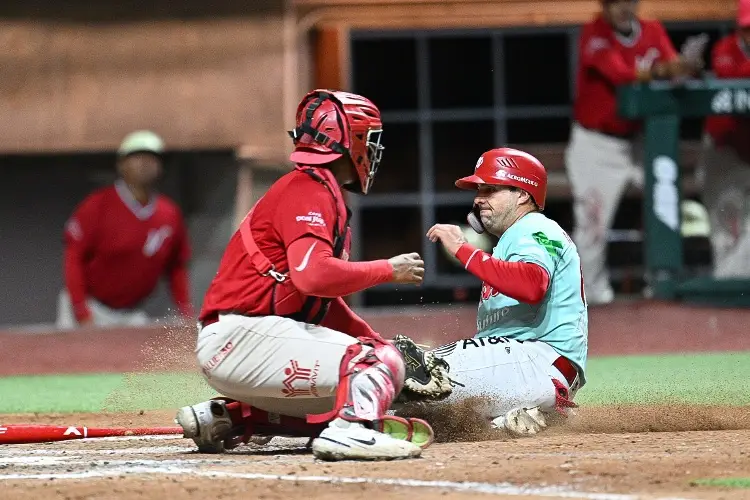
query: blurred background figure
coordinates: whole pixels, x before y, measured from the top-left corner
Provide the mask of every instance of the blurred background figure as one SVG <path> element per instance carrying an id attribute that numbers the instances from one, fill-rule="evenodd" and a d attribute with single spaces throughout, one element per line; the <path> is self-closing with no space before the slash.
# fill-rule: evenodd
<path id="1" fill-rule="evenodd" d="M 590 305 L 610 303 L 614 298 L 606 262 L 607 236 L 624 191 L 630 182 L 641 187 L 643 183 L 642 154 L 635 142 L 642 124 L 618 118 L 615 86 L 658 79 L 670 79 L 696 74 L 703 68 L 702 55 L 708 36 L 689 37 L 678 55 L 661 21 L 640 19 L 636 14 L 637 0 L 602 0 L 602 12 L 583 27 L 579 41 L 579 58 L 573 122 L 569 143 L 565 153 L 565 163 L 574 199 L 574 238 L 581 256 L 587 298 Z"/>
<path id="2" fill-rule="evenodd" d="M 714 277 L 723 278 L 750 277 L 750 119 L 745 115 L 723 115 L 707 117 L 697 180 L 702 187 L 702 198 L 709 211 L 712 229 L 710 239 L 713 253 Z M 712 51 L 712 68 L 717 79 L 750 78 L 750 0 L 740 0 L 738 7 L 736 31 L 717 42 Z"/>
<path id="3" fill-rule="evenodd" d="M 138 307 L 153 292 L 162 276 L 167 276 L 174 301 L 181 315 L 193 317 L 193 309 L 190 301 L 187 265 L 190 257 L 189 239 L 181 211 L 172 200 L 156 191 L 156 185 L 161 175 L 164 146 L 162 139 L 152 131 L 138 130 L 126 136 L 119 147 L 117 164 L 118 180 L 112 185 L 95 191 L 81 202 L 66 223 L 64 231 L 64 288 L 58 297 L 57 328 L 68 329 L 79 325 L 112 326 L 135 326 L 147 324 L 150 318 Z"/>

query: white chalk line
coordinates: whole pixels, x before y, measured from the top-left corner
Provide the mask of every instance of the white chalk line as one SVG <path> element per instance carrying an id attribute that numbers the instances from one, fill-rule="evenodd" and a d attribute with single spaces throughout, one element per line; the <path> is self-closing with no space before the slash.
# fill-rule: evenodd
<path id="1" fill-rule="evenodd" d="M 180 458 L 168 459 L 125 459 L 93 460 L 82 457 L 70 456 L 63 456 L 59 457 L 17 457 L 0 459 L 0 467 L 13 465 L 19 467 L 62 466 L 73 468 L 82 466 L 93 467 L 142 466 L 166 466 L 170 467 L 187 466 L 199 466 L 222 465 L 245 466 L 249 465 L 249 461 L 243 460 L 199 459 L 184 459 Z M 251 462 L 255 464 L 259 462 Z"/>
<path id="2" fill-rule="evenodd" d="M 637 500 L 651 497 L 640 497 L 635 495 L 578 491 L 563 487 L 556 486 L 546 487 L 518 486 L 507 483 L 496 483 L 437 481 L 406 479 L 390 479 L 355 477 L 278 475 L 221 471 L 200 471 L 182 467 L 161 466 L 157 467 L 132 466 L 130 467 L 115 467 L 110 469 L 81 472 L 57 473 L 11 474 L 0 476 L 0 481 L 85 479 L 130 476 L 137 474 L 160 474 L 233 479 L 320 483 L 331 484 L 370 484 L 382 486 L 392 486 L 410 488 L 425 488 L 496 495 L 517 496 L 539 496 L 557 498 L 580 498 L 590 500 Z M 680 498 L 657 498 L 654 500 L 688 500 Z"/>
<path id="3" fill-rule="evenodd" d="M 23 449 L 22 455 L 47 456 L 57 456 L 61 455 L 70 456 L 122 455 L 161 454 L 182 454 L 195 453 L 198 449 L 194 446 L 155 446 L 135 448 L 103 449 L 82 449 L 70 450 L 48 449 Z M 507 454 L 507 458 L 556 458 L 579 459 L 621 459 L 668 456 L 667 454 L 656 452 L 650 453 L 632 452 L 514 452 Z M 258 447 L 246 446 L 227 452 L 222 456 L 252 454 L 253 451 L 261 451 L 266 454 L 276 451 L 281 452 L 287 452 L 304 447 L 305 440 L 290 440 L 289 446 L 275 446 L 270 444 Z M 17 449 L 13 452 L 5 451 L 0 448 L 0 458 L 17 456 L 21 450 Z M 273 444 L 278 443 L 274 439 Z"/>

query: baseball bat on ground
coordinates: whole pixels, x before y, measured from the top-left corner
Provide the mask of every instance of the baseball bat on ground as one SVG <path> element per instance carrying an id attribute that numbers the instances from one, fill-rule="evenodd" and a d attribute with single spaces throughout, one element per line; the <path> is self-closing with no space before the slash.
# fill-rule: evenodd
<path id="1" fill-rule="evenodd" d="M 91 438 L 100 438 L 122 436 L 182 435 L 184 430 L 180 427 L 122 428 L 81 427 L 71 426 L 24 424 L 0 425 L 0 444 L 25 444 L 49 442 Z"/>

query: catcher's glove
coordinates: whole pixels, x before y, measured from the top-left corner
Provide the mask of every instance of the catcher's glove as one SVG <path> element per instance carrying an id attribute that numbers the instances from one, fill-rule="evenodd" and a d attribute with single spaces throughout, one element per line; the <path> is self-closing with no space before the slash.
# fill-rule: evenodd
<path id="1" fill-rule="evenodd" d="M 453 385 L 449 377 L 449 364 L 442 359 L 435 356 L 433 352 L 424 350 L 408 337 L 403 335 L 396 335 L 393 340 L 393 344 L 401 353 L 405 361 L 405 379 L 403 388 L 396 401 L 403 403 L 418 401 L 438 401 L 446 398 L 451 394 Z"/>

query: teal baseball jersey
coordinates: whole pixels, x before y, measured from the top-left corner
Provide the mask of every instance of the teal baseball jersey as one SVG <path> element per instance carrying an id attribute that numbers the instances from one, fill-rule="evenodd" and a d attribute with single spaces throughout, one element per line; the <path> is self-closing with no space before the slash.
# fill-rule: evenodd
<path id="1" fill-rule="evenodd" d="M 576 247 L 566 232 L 556 223 L 541 213 L 532 212 L 517 220 L 502 236 L 493 250 L 493 257 L 506 261 L 535 263 L 544 268 L 550 277 L 549 288 L 543 301 L 535 305 L 523 303 L 499 293 L 484 282 L 477 317 L 477 337 L 491 336 L 512 338 L 520 341 L 533 339 L 545 342 L 580 368 L 582 386 L 585 381 L 585 373 L 588 343 L 588 317 L 579 255 Z"/>

